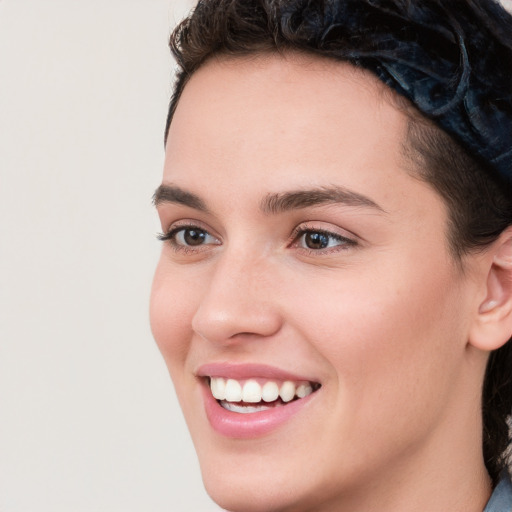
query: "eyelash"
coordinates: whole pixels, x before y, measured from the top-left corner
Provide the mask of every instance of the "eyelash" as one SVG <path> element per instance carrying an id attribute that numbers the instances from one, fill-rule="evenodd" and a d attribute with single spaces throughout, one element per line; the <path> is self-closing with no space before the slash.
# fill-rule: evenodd
<path id="1" fill-rule="evenodd" d="M 296 228 L 292 233 L 290 246 L 294 247 L 313 255 L 326 254 L 341 251 L 357 245 L 357 242 L 353 239 L 348 238 L 339 234 L 323 229 L 314 227 L 314 226 L 303 225 Z M 320 235 L 329 239 L 337 242 L 339 243 L 331 247 L 316 249 L 305 247 L 299 247 L 300 240 L 309 234 Z"/>
<path id="2" fill-rule="evenodd" d="M 178 252 L 182 251 L 188 253 L 196 252 L 202 248 L 203 244 L 196 246 L 181 244 L 177 242 L 176 237 L 180 232 L 193 231 L 215 238 L 206 230 L 198 226 L 190 224 L 192 225 L 185 225 L 177 226 L 171 229 L 165 233 L 161 233 L 157 235 L 158 240 L 166 242 L 169 242 L 174 251 Z"/>
<path id="3" fill-rule="evenodd" d="M 295 228 L 290 238 L 289 247 L 294 247 L 309 254 L 316 255 L 340 251 L 356 246 L 357 242 L 353 239 L 348 238 L 336 233 L 326 230 L 304 225 Z M 177 242 L 176 237 L 180 232 L 193 231 L 199 232 L 204 236 L 210 236 L 216 240 L 217 239 L 206 230 L 196 225 L 181 225 L 173 228 L 165 233 L 161 233 L 157 235 L 158 240 L 163 241 L 168 241 L 175 252 L 183 251 L 189 253 L 195 253 L 201 250 L 203 246 L 209 244 L 199 244 L 196 246 L 182 244 Z M 339 243 L 331 247 L 324 247 L 315 249 L 306 247 L 299 247 L 300 240 L 308 234 L 319 235 L 329 239 L 329 245 L 333 240 Z"/>

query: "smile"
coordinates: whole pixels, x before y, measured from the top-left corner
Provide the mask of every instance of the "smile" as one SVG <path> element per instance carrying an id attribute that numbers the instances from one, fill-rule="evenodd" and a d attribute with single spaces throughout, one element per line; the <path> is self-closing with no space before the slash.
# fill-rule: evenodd
<path id="1" fill-rule="evenodd" d="M 267 380 L 252 378 L 245 380 L 241 380 L 219 377 L 209 377 L 209 384 L 212 395 L 224 409 L 236 413 L 247 414 L 259 412 L 282 406 L 294 400 L 305 398 L 318 388 L 319 384 L 306 381 L 296 382 L 289 380 L 283 382 L 272 380 Z"/>
<path id="2" fill-rule="evenodd" d="M 274 367 L 257 364 L 249 364 L 235 365 L 227 363 L 216 363 L 202 366 L 195 374 L 200 378 L 206 417 L 213 430 L 224 437 L 243 439 L 256 438 L 270 434 L 290 422 L 307 422 L 306 410 L 310 410 L 321 387 L 320 383 L 303 376 L 298 376 Z"/>

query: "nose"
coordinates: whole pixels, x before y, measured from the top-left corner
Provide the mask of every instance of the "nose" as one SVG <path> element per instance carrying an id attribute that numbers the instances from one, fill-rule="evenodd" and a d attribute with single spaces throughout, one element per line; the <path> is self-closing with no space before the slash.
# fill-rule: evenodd
<path id="1" fill-rule="evenodd" d="M 260 339 L 271 336 L 280 330 L 282 323 L 281 315 L 277 306 L 275 291 L 279 285 L 271 268 L 271 263 L 263 258 L 258 259 L 245 257 L 241 254 L 226 255 L 213 263 L 207 286 L 192 320 L 192 329 L 203 338 L 212 342 L 222 344 L 231 344 L 250 339 Z"/>

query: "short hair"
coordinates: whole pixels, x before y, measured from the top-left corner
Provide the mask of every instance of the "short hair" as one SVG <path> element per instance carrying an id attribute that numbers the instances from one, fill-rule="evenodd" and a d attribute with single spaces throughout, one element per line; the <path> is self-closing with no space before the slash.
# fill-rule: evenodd
<path id="1" fill-rule="evenodd" d="M 360 58 L 354 58 L 354 51 L 366 46 L 380 47 L 380 41 L 371 41 L 371 37 L 381 37 L 388 41 L 407 31 L 430 30 L 442 33 L 443 26 L 435 27 L 436 17 L 447 16 L 451 21 L 485 12 L 484 29 L 477 44 L 487 49 L 497 41 L 512 63 L 512 37 L 505 36 L 503 15 L 511 32 L 509 15 L 492 0 L 444 2 L 440 0 L 320 0 L 313 2 L 306 0 L 201 0 L 190 15 L 176 27 L 170 38 L 170 47 L 179 67 L 169 108 L 165 132 L 165 140 L 177 105 L 186 84 L 195 71 L 214 56 L 244 56 L 266 53 L 300 52 L 348 62 L 363 68 Z M 464 255 L 494 242 L 506 228 L 512 225 L 512 182 L 497 174 L 490 163 L 466 146 L 419 111 L 409 100 L 393 94 L 396 105 L 407 113 L 408 121 L 407 137 L 403 147 L 404 155 L 413 161 L 416 174 L 440 194 L 449 210 L 449 245 L 455 260 L 462 265 Z M 509 424 L 512 408 L 512 339 L 490 355 L 482 389 L 483 453 L 486 467 L 494 483 L 508 463 L 510 440 Z M 346 18 L 358 11 L 358 29 L 365 34 L 365 39 L 344 34 L 335 21 L 334 11 L 339 12 L 341 8 Z M 435 45 L 437 52 L 444 52 L 433 33 L 414 39 L 414 43 L 423 45 L 422 49 L 427 55 Z M 411 19 L 411 12 L 427 18 L 428 22 L 423 29 Z M 457 68 L 459 55 L 446 49 L 446 59 L 451 59 Z M 504 131 L 499 140 L 503 144 L 512 144 L 511 134 Z M 399 14 L 399 23 L 388 15 L 391 11 Z"/>

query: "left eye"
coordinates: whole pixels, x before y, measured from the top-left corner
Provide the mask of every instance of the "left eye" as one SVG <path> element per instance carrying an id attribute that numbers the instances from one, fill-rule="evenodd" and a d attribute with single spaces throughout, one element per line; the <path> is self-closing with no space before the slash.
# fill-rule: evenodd
<path id="1" fill-rule="evenodd" d="M 297 246 L 312 250 L 321 250 L 343 245 L 354 245 L 353 241 L 339 235 L 323 231 L 305 231 L 297 237 Z"/>

